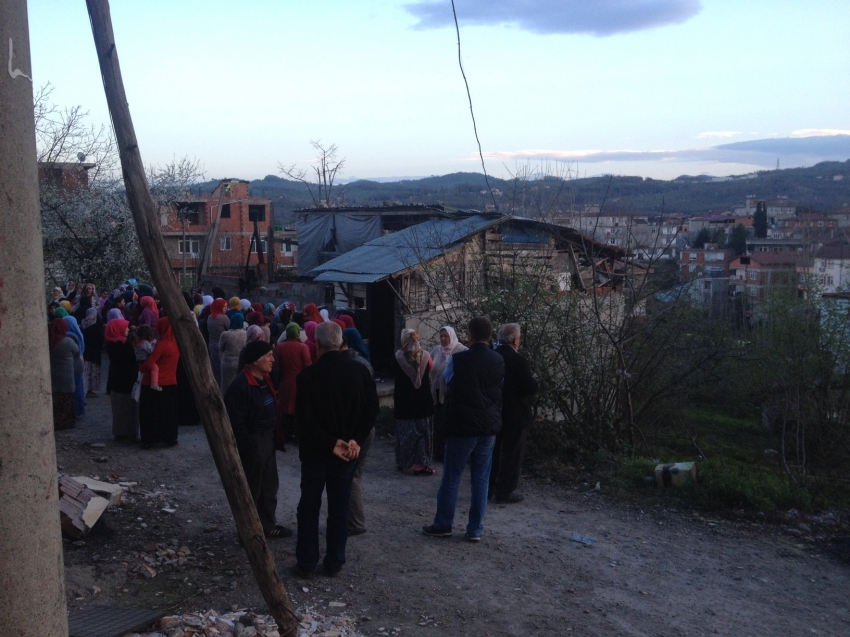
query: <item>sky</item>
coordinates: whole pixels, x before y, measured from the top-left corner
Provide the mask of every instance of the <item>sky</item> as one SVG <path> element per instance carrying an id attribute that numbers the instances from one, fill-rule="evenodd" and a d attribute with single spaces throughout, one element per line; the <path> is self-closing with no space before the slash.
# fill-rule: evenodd
<path id="1" fill-rule="evenodd" d="M 533 0 L 454 0 L 460 27 L 462 57 L 487 172 L 504 178 L 527 167 L 586 176 L 610 174 L 670 179 L 683 174 L 730 175 L 779 166 L 785 168 L 850 158 L 850 37 L 850 14 L 845 0 Z M 413 177 L 482 170 L 459 61 L 451 0 L 316 0 L 295 3 L 276 0 L 112 0 L 111 7 L 117 49 L 143 160 L 157 166 L 184 156 L 201 161 L 207 178 L 261 178 L 293 164 L 309 169 L 314 154 L 310 141 L 336 144 L 346 161 L 343 178 Z M 28 0 L 32 72 L 35 88 L 50 82 L 57 105 L 84 107 L 93 125 L 108 124 L 109 118 L 84 1 Z"/>

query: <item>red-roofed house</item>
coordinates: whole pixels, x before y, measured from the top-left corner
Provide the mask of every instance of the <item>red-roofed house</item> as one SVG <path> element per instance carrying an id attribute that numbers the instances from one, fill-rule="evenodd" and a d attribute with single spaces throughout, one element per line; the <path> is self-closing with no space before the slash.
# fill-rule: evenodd
<path id="1" fill-rule="evenodd" d="M 811 257 L 802 253 L 792 252 L 765 253 L 737 256 L 730 264 L 735 294 L 745 294 L 754 299 L 762 300 L 766 297 L 770 289 L 783 288 L 787 289 L 796 284 L 797 280 L 797 269 L 810 261 Z"/>

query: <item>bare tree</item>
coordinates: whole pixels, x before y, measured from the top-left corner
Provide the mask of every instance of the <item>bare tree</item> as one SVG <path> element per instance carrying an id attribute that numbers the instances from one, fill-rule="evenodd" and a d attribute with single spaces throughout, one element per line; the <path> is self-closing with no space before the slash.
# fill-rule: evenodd
<path id="1" fill-rule="evenodd" d="M 335 143 L 328 146 L 322 144 L 321 140 L 314 140 L 310 142 L 314 150 L 318 153 L 310 169 L 299 168 L 296 163 L 286 166 L 282 164 L 278 165 L 280 172 L 288 177 L 305 185 L 316 208 L 329 208 L 337 206 L 344 194 L 345 186 L 340 187 L 336 182 L 338 176 L 342 174 L 345 163 L 345 158 L 338 158 L 338 148 Z"/>

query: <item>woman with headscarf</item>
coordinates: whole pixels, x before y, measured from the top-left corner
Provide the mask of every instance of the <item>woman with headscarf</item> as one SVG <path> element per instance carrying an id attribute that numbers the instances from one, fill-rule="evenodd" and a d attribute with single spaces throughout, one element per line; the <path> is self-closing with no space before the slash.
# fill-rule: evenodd
<path id="1" fill-rule="evenodd" d="M 262 304 L 258 302 L 255 302 L 250 305 L 249 311 L 254 312 L 256 312 L 262 316 L 263 316 L 264 312 L 264 309 Z"/>
<path id="2" fill-rule="evenodd" d="M 205 295 L 203 299 L 202 307 L 198 316 L 198 320 L 199 328 L 208 348 L 209 344 L 208 321 L 210 316 L 211 306 L 214 300 L 213 296 Z"/>
<path id="3" fill-rule="evenodd" d="M 349 348 L 355 351 L 368 362 L 370 361 L 370 351 L 365 344 L 359 331 L 354 327 L 343 329 L 343 337 L 345 338 Z"/>
<path id="4" fill-rule="evenodd" d="M 112 416 L 112 434 L 115 440 L 135 442 L 138 438 L 138 404 L 131 395 L 138 373 L 138 368 L 132 343 L 133 339 L 129 337 L 131 324 L 126 319 L 120 317 L 111 319 L 107 324 L 104 335 L 109 361 L 106 390 L 110 397 Z M 113 311 L 119 311 L 116 307 Z"/>
<path id="5" fill-rule="evenodd" d="M 79 354 L 75 362 L 75 381 L 74 399 L 75 415 L 78 417 L 85 415 L 85 392 L 84 369 L 83 356 L 86 350 L 84 337 L 77 321 L 75 317 L 69 314 L 64 319 L 67 325 L 67 331 L 68 335 L 75 340 L 79 350 Z"/>
<path id="6" fill-rule="evenodd" d="M 176 401 L 177 382 L 176 373 L 180 355 L 168 316 L 158 320 L 156 327 L 159 338 L 153 351 L 144 362 L 139 365 L 139 371 L 143 372 L 142 384 L 139 405 L 139 415 L 141 447 L 146 450 L 159 443 L 172 446 L 177 444 L 178 434 L 178 413 Z M 160 391 L 155 391 L 151 388 L 150 370 L 153 365 L 158 365 Z"/>
<path id="7" fill-rule="evenodd" d="M 292 322 L 285 327 L 285 340 L 277 345 L 275 349 L 275 355 L 280 375 L 280 379 L 278 387 L 278 403 L 279 421 L 283 440 L 296 438 L 295 414 L 296 398 L 296 378 L 301 371 L 313 363 L 308 346 L 300 340 L 301 329 L 296 323 Z"/>
<path id="8" fill-rule="evenodd" d="M 210 307 L 210 314 L 206 322 L 209 343 L 208 347 L 211 365 L 214 376 L 219 385 L 221 384 L 221 359 L 219 353 L 219 342 L 222 334 L 228 330 L 230 326 L 230 318 L 226 313 L 227 301 L 220 298 L 214 300 Z"/>
<path id="9" fill-rule="evenodd" d="M 77 320 L 79 324 L 84 320 L 88 309 L 93 308 L 98 309 L 98 299 L 96 293 L 95 286 L 91 283 L 86 283 L 82 289 L 82 293 L 76 297 L 72 311 L 70 312 Z"/>
<path id="10" fill-rule="evenodd" d="M 241 301 L 238 296 L 233 296 L 228 300 L 227 305 L 228 305 L 226 313 L 229 319 L 234 313 L 241 311 Z"/>
<path id="11" fill-rule="evenodd" d="M 100 396 L 102 352 L 104 341 L 104 325 L 96 308 L 89 308 L 81 326 L 85 344 L 85 350 L 83 358 L 84 364 L 84 375 L 86 395 L 94 397 Z"/>
<path id="12" fill-rule="evenodd" d="M 47 317 L 47 321 L 48 323 L 57 317 L 55 313 L 57 309 L 60 309 L 60 305 L 57 301 L 53 301 L 48 304 L 47 309 L 48 310 Z"/>
<path id="13" fill-rule="evenodd" d="M 72 307 L 71 302 L 66 299 L 64 299 L 59 302 L 60 307 L 65 311 L 67 315 L 71 313 Z"/>
<path id="14" fill-rule="evenodd" d="M 270 328 L 266 325 L 262 314 L 252 310 L 245 318 L 246 323 L 250 326 L 255 326 L 260 328 L 264 334 L 266 342 L 270 342 Z"/>
<path id="15" fill-rule="evenodd" d="M 322 308 L 319 312 L 319 313 L 322 318 L 324 322 L 326 322 L 330 321 L 328 309 Z"/>
<path id="16" fill-rule="evenodd" d="M 447 325 L 440 328 L 439 333 L 439 344 L 430 351 L 433 364 L 430 374 L 432 397 L 435 405 L 433 431 L 433 456 L 435 460 L 442 462 L 444 457 L 445 437 L 443 418 L 443 406 L 447 389 L 443 376 L 443 372 L 454 354 L 469 349 L 458 341 L 455 329 Z"/>
<path id="17" fill-rule="evenodd" d="M 75 363 L 79 355 L 79 350 L 74 339 L 67 335 L 67 322 L 62 318 L 56 318 L 49 324 L 49 341 L 54 431 L 75 427 L 75 419 L 74 397 L 75 393 Z"/>
<path id="18" fill-rule="evenodd" d="M 220 385 L 221 393 L 224 394 L 238 373 L 239 354 L 246 345 L 247 335 L 244 329 L 244 317 L 240 311 L 231 315 L 229 329 L 221 334 L 219 341 L 220 369 Z"/>
<path id="19" fill-rule="evenodd" d="M 248 314 L 247 313 L 251 311 L 251 304 L 250 300 L 246 299 L 240 299 L 240 306 L 239 310 L 244 316 Z"/>
<path id="20" fill-rule="evenodd" d="M 118 308 L 113 308 L 109 310 L 107 317 L 107 324 L 113 320 L 118 319 L 124 319 L 124 316 L 122 310 Z"/>
<path id="21" fill-rule="evenodd" d="M 143 308 L 139 316 L 138 325 L 148 325 L 153 328 L 155 327 L 157 322 L 159 319 L 159 311 L 155 299 L 151 296 L 145 296 L 140 298 L 139 305 Z"/>
<path id="22" fill-rule="evenodd" d="M 53 298 L 52 300 L 58 302 L 66 299 L 65 295 L 60 287 L 54 287 L 52 292 Z"/>
<path id="23" fill-rule="evenodd" d="M 310 321 L 314 322 L 317 324 L 324 322 L 324 319 L 320 313 L 316 304 L 312 303 L 305 305 L 303 312 L 305 322 Z"/>
<path id="24" fill-rule="evenodd" d="M 340 320 L 345 324 L 345 329 L 356 328 L 354 320 L 352 316 L 343 313 L 336 318 Z"/>
<path id="25" fill-rule="evenodd" d="M 304 343 L 309 349 L 311 363 L 315 363 L 318 357 L 317 352 L 317 347 L 315 339 L 315 332 L 318 325 L 313 321 L 307 321 L 304 325 L 304 332 L 306 335 L 306 339 Z"/>
<path id="26" fill-rule="evenodd" d="M 394 416 L 396 420 L 396 439 L 395 452 L 398 471 L 412 468 L 415 475 L 431 476 L 437 473 L 430 467 L 432 452 L 432 417 L 434 410 L 434 405 L 431 395 L 429 371 L 432 363 L 429 353 L 421 348 L 417 332 L 411 329 L 404 329 L 401 333 L 401 348 L 395 354 Z"/>

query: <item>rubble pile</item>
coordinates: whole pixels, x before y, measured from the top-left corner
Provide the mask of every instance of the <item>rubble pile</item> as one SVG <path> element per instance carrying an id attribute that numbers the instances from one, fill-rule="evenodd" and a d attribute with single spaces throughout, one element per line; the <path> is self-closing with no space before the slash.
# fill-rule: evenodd
<path id="1" fill-rule="evenodd" d="M 168 616 L 161 619 L 155 631 L 143 633 L 128 633 L 126 637 L 281 637 L 274 619 L 271 615 L 260 615 L 242 609 L 223 614 L 211 611 Z M 295 611 L 298 622 L 298 637 L 358 637 L 355 627 L 355 619 L 345 615 L 325 617 L 307 608 L 302 611 Z"/>

